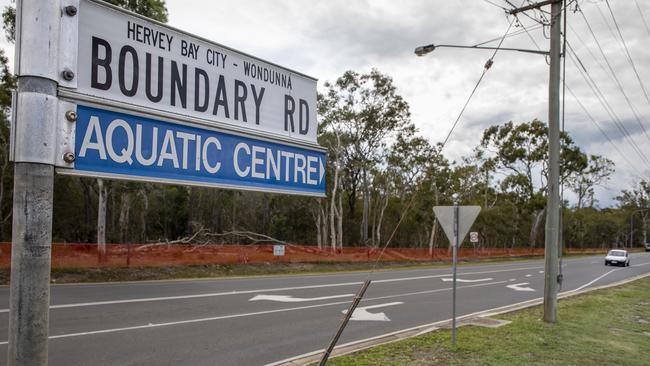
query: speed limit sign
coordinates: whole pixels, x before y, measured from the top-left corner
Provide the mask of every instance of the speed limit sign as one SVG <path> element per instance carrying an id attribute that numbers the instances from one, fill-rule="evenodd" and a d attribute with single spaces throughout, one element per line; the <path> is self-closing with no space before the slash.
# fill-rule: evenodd
<path id="1" fill-rule="evenodd" d="M 479 237 L 478 232 L 470 232 L 470 242 L 474 243 L 478 243 L 479 241 Z"/>

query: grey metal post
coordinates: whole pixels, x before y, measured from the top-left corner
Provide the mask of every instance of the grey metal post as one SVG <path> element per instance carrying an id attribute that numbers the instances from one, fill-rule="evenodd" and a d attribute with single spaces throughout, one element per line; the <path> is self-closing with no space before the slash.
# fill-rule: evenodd
<path id="1" fill-rule="evenodd" d="M 633 220 L 634 214 L 635 212 L 633 211 L 631 215 L 630 222 L 630 242 L 629 247 L 632 248 L 633 246 Z"/>
<path id="2" fill-rule="evenodd" d="M 455 346 L 456 344 L 456 288 L 457 268 L 456 270 L 457 262 L 457 251 L 459 244 L 459 207 L 455 202 L 454 207 L 454 242 L 452 246 L 452 268 L 453 278 L 452 305 L 452 345 Z"/>
<path id="3" fill-rule="evenodd" d="M 58 72 L 57 68 L 59 24 L 62 12 L 59 0 L 18 0 L 16 7 L 16 55 L 15 70 L 18 77 L 18 88 L 14 113 L 16 122 L 12 127 L 12 151 L 15 164 L 14 185 L 10 301 L 7 360 L 8 366 L 45 366 L 48 360 L 49 294 L 53 188 L 53 181 L 56 140 L 55 128 L 57 100 L 57 86 Z"/>
<path id="4" fill-rule="evenodd" d="M 558 246 L 560 225 L 559 214 L 559 167 L 560 145 L 560 100 L 559 95 L 560 89 L 561 61 L 561 23 L 562 1 L 552 2 L 551 9 L 550 54 L 549 107 L 549 148 L 546 229 L 545 234 L 545 275 L 544 310 L 544 321 L 550 323 L 556 322 L 557 318 L 558 261 Z"/>

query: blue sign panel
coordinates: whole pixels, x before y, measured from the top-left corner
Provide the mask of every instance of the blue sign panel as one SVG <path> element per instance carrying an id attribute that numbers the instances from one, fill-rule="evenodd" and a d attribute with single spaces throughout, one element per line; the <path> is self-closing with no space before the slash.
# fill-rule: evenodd
<path id="1" fill-rule="evenodd" d="M 75 143 L 75 170 L 78 174 L 171 183 L 203 185 L 227 188 L 318 196 L 323 196 L 325 191 L 325 176 L 326 156 L 324 152 L 194 127 L 85 106 L 78 104 Z"/>

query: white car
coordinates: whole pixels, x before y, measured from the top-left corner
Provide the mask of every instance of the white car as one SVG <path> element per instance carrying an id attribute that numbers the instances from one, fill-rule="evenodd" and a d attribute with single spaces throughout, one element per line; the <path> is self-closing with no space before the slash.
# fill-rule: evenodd
<path id="1" fill-rule="evenodd" d="M 609 251 L 605 259 L 605 265 L 615 265 L 630 266 L 630 260 L 628 252 L 625 250 L 615 249 Z"/>

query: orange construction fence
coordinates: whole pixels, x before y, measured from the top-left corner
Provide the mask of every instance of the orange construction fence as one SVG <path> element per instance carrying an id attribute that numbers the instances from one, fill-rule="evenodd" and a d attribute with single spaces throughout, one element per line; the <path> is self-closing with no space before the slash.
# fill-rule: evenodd
<path id="1" fill-rule="evenodd" d="M 53 243 L 52 248 L 52 268 L 130 267 L 158 267 L 184 265 L 238 264 L 284 262 L 282 263 L 329 262 L 340 262 L 355 263 L 376 261 L 380 255 L 381 249 L 346 247 L 338 250 L 320 249 L 314 246 L 286 245 L 284 256 L 274 256 L 274 245 L 197 245 L 107 244 L 106 256 L 100 259 L 97 244 L 81 244 Z M 450 261 L 451 252 L 446 248 L 434 248 L 432 253 L 426 248 L 387 248 L 381 257 L 381 262 Z M 493 258 L 535 256 L 543 256 L 543 248 L 477 248 L 466 246 L 459 249 L 459 259 L 466 261 Z M 11 243 L 0 243 L 0 268 L 9 268 L 11 260 Z M 602 253 L 604 249 L 585 248 L 565 250 L 569 253 Z"/>

